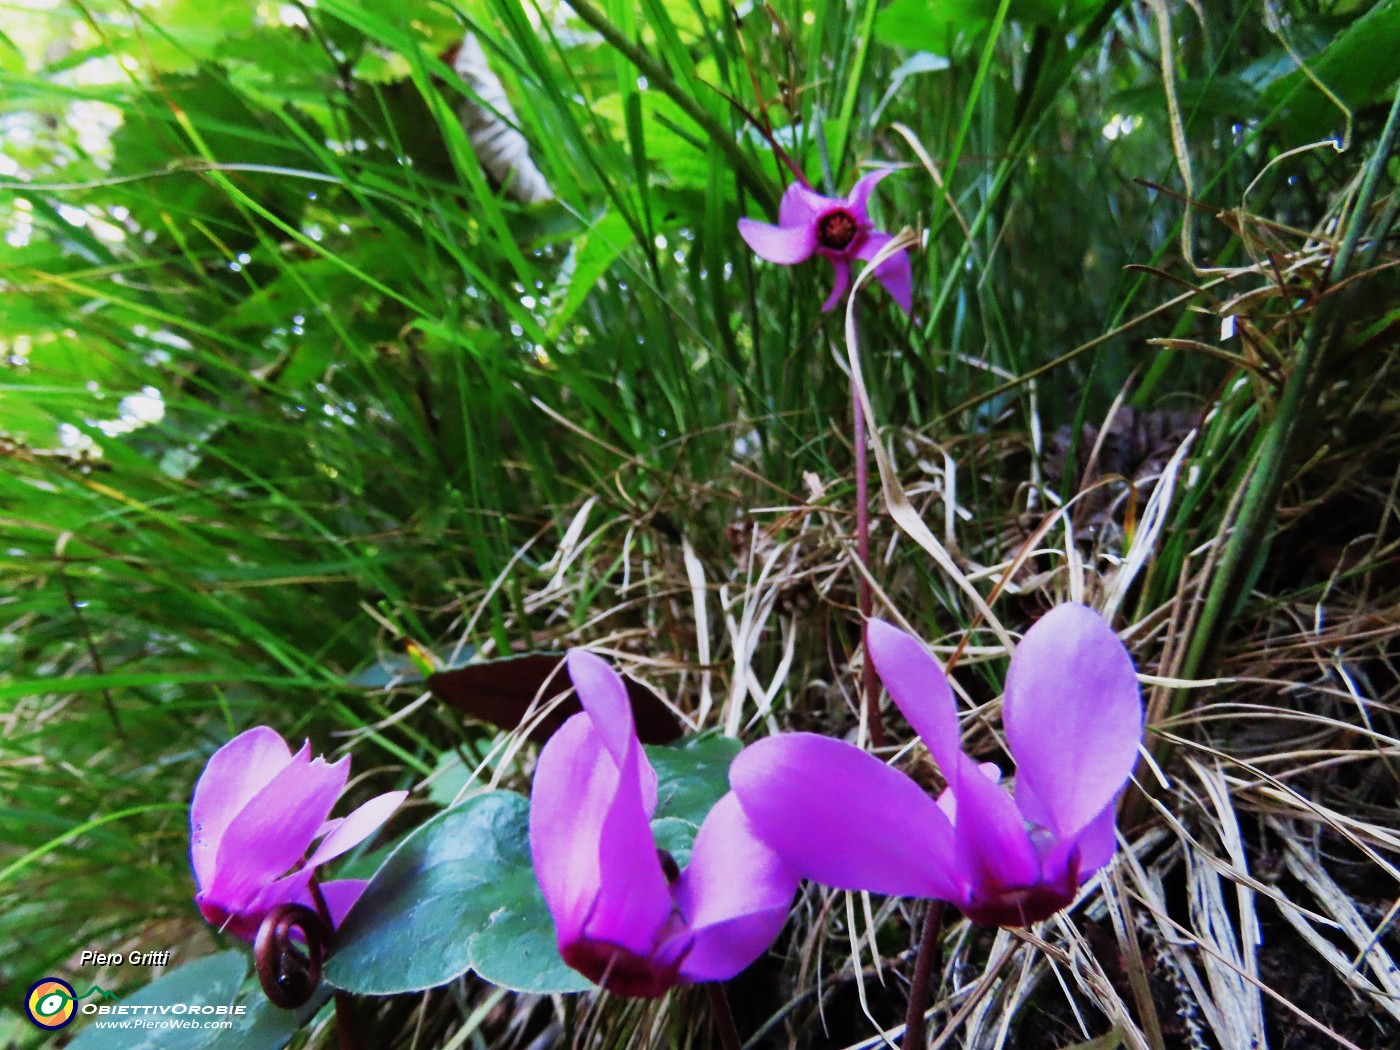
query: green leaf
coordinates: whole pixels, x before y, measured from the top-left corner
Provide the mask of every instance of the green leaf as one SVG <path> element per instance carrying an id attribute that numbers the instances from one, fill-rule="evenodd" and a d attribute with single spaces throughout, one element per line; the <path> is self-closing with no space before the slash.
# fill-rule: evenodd
<path id="1" fill-rule="evenodd" d="M 325 968 L 326 979 L 339 988 L 359 994 L 395 994 L 437 987 L 471 970 L 492 983 L 518 991 L 548 993 L 583 991 L 592 985 L 564 964 L 556 949 L 554 927 L 536 882 L 528 846 L 528 803 L 524 797 L 507 791 L 482 792 L 425 823 L 395 849 L 337 932 L 336 947 Z"/>
<path id="2" fill-rule="evenodd" d="M 461 797 L 485 787 L 485 781 L 492 779 L 502 764 L 512 762 L 513 749 L 505 746 L 506 733 L 498 733 L 480 739 L 476 745 L 477 752 L 486 754 L 484 762 L 473 759 L 465 761 L 462 754 L 456 751 L 444 751 L 438 756 L 428 786 L 429 799 L 442 808 L 449 808 Z"/>
<path id="3" fill-rule="evenodd" d="M 378 657 L 374 663 L 347 678 L 347 685 L 369 689 L 383 689 L 421 682 L 425 676 L 422 665 L 407 654 L 395 653 L 384 653 Z M 454 644 L 433 650 L 431 655 L 439 668 L 449 670 L 463 666 L 475 657 L 476 647 L 469 644 L 459 646 Z"/>
<path id="4" fill-rule="evenodd" d="M 999 8 L 999 0 L 895 0 L 881 11 L 876 21 L 876 38 L 886 45 L 911 50 L 923 50 L 946 54 L 959 36 L 970 36 L 982 32 L 991 22 Z M 1011 0 L 1007 16 L 1009 20 L 1035 26 L 1073 26 L 1086 17 L 1096 8 L 1096 0 Z"/>
<path id="5" fill-rule="evenodd" d="M 667 817 L 651 821 L 651 830 L 658 850 L 668 852 L 681 870 L 689 864 L 694 840 L 698 832 L 698 826 L 686 820 L 675 817 Z"/>
<path id="6" fill-rule="evenodd" d="M 1215 117 L 1241 121 L 1263 115 L 1258 93 L 1248 81 L 1238 77 L 1217 76 L 1207 79 L 1188 79 L 1177 82 L 1177 100 L 1189 127 L 1193 120 L 1204 117 Z M 1117 93 L 1110 98 L 1105 110 L 1141 114 L 1166 113 L 1166 96 L 1159 81 L 1153 81 Z"/>
<path id="7" fill-rule="evenodd" d="M 1264 91 L 1264 101 L 1271 107 L 1285 103 L 1288 109 L 1288 124 L 1292 140 L 1299 142 L 1316 139 L 1343 126 L 1346 118 L 1337 102 L 1327 97 L 1312 80 L 1319 81 L 1352 111 L 1379 100 L 1400 75 L 1394 56 L 1400 49 L 1400 2 L 1384 0 L 1354 22 L 1320 53 L 1306 60 L 1312 79 L 1302 68 L 1276 79 Z"/>
<path id="8" fill-rule="evenodd" d="M 648 746 L 644 749 L 658 776 L 658 805 L 653 819 L 680 818 L 698 827 L 715 803 L 729 790 L 728 773 L 729 766 L 742 749 L 742 744 L 735 738 L 716 735 L 703 735 L 688 738 L 678 745 L 666 747 Z"/>
<path id="9" fill-rule="evenodd" d="M 25 63 L 24 54 L 11 38 L 0 31 L 0 71 L 15 73 L 22 73 L 25 69 Z"/>
<path id="10" fill-rule="evenodd" d="M 297 1027 L 297 1011 L 282 1010 L 267 1001 L 255 984 L 244 988 L 250 962 L 244 951 L 233 950 L 202 958 L 178 968 L 147 985 L 128 998 L 109 1004 L 114 1009 L 113 1022 L 125 1018 L 115 1010 L 127 1006 L 126 1017 L 161 1019 L 231 1020 L 231 1028 L 99 1028 L 90 1022 L 70 1045 L 75 1050 L 281 1050 L 289 1042 Z M 176 1013 L 178 1007 L 230 1006 L 245 1008 L 241 1015 L 197 1015 L 186 1010 Z M 162 1015 L 160 1007 L 170 1008 Z"/>
<path id="11" fill-rule="evenodd" d="M 642 94 L 612 95 L 596 100 L 592 111 L 614 124 L 635 150 L 639 141 L 645 142 L 645 160 L 657 182 L 676 188 L 702 189 L 706 184 L 709 170 L 705 133 L 677 103 L 660 92 L 649 90 Z"/>
<path id="12" fill-rule="evenodd" d="M 597 220 L 573 244 L 560 274 L 560 289 L 556 289 L 556 297 L 562 292 L 561 304 L 549 320 L 548 339 L 554 342 L 614 263 L 635 241 L 624 215 L 610 210 Z"/>
<path id="13" fill-rule="evenodd" d="M 880 114 L 909 79 L 920 74 L 947 70 L 951 64 L 947 58 L 927 51 L 918 51 L 902 63 L 891 73 L 889 86 L 869 119 L 871 125 L 878 124 Z"/>
<path id="14" fill-rule="evenodd" d="M 466 767 L 458 753 L 447 751 L 439 755 L 433 771 L 433 778 L 429 786 L 429 799 L 439 806 L 447 807 L 453 802 L 469 781 L 472 771 Z"/>

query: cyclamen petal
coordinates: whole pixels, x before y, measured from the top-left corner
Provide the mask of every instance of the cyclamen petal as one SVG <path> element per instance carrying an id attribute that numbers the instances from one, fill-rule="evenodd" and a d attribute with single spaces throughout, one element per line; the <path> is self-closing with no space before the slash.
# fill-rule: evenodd
<path id="1" fill-rule="evenodd" d="M 657 941 L 656 932 L 664 926 L 672 910 L 671 896 L 641 795 L 638 772 L 639 762 L 646 762 L 636 738 L 618 778 L 617 787 L 602 824 L 598 845 L 600 878 L 586 925 L 587 935 L 638 954 L 645 954 Z"/>
<path id="2" fill-rule="evenodd" d="M 263 918 L 267 912 L 281 904 L 311 902 L 308 886 L 315 871 L 303 867 L 281 878 L 262 885 L 241 900 L 237 907 L 227 907 L 220 901 L 229 895 L 218 891 L 197 893 L 195 901 L 205 919 L 221 933 L 228 933 L 250 942 L 254 940 Z"/>
<path id="3" fill-rule="evenodd" d="M 604 820 L 617 790 L 618 770 L 598 738 L 590 717 L 582 712 L 571 716 L 542 749 L 535 772 L 529 817 L 529 836 L 535 873 L 545 901 L 553 917 L 561 943 L 579 937 L 592 908 L 596 889 L 601 883 L 600 843 Z"/>
<path id="4" fill-rule="evenodd" d="M 1109 862 L 1116 848 L 1116 814 L 1118 798 L 1115 798 L 1073 838 L 1064 841 L 1060 847 L 1066 855 L 1066 865 L 1071 854 L 1076 857 L 1082 882 Z M 1044 860 L 1048 877 L 1053 877 L 1052 869 L 1058 859 L 1053 853 Z"/>
<path id="5" fill-rule="evenodd" d="M 579 698 L 616 766 L 621 767 L 633 751 L 640 757 L 635 767 L 646 816 L 649 820 L 656 807 L 656 774 L 640 749 L 631 703 L 624 682 L 602 659 L 584 650 L 572 650 L 566 656 L 566 666 Z"/>
<path id="6" fill-rule="evenodd" d="M 898 251 L 878 265 L 875 276 L 907 314 L 912 310 L 912 270 L 908 251 Z M 890 235 L 876 232 L 869 235 L 862 243 L 856 253 L 858 258 L 867 261 L 873 260 L 880 250 L 893 239 Z"/>
<path id="7" fill-rule="evenodd" d="M 834 309 L 844 297 L 850 285 L 850 266 L 852 259 L 870 260 L 890 239 L 889 235 L 872 229 L 868 211 L 868 200 L 875 185 L 891 172 L 883 168 L 863 176 L 846 198 L 827 198 L 796 182 L 788 187 L 781 199 L 777 226 L 742 217 L 737 225 L 742 238 L 762 259 L 782 265 L 796 265 L 819 253 L 832 261 L 835 284 L 820 308 L 825 312 Z M 912 307 L 912 280 L 908 252 L 900 250 L 882 263 L 875 276 L 907 314 Z"/>
<path id="8" fill-rule="evenodd" d="M 566 963 L 614 994 L 654 998 L 676 984 L 731 978 L 761 954 L 780 930 L 798 878 L 754 834 L 735 801 L 721 799 L 698 831 L 690 867 L 669 881 L 648 822 L 654 807 L 655 777 L 635 735 L 630 710 L 606 698 L 625 693 L 616 672 L 590 653 L 571 652 L 567 665 L 584 708 L 545 745 L 536 768 L 530 815 L 530 844 L 537 878 L 555 925 L 559 950 Z"/>
<path id="9" fill-rule="evenodd" d="M 738 224 L 741 236 L 753 251 L 765 260 L 783 265 L 792 265 L 802 262 L 811 257 L 816 248 L 814 228 L 809 224 L 798 226 L 777 226 L 742 218 Z"/>
<path id="10" fill-rule="evenodd" d="M 308 744 L 294 755 L 276 732 L 267 727 L 255 727 L 233 739 L 212 756 L 195 787 L 191 808 L 191 856 L 200 910 L 211 923 L 251 942 L 266 911 L 280 904 L 303 901 L 316 866 L 363 841 L 387 820 L 406 794 L 394 791 L 371 800 L 344 820 L 326 820 L 348 780 L 349 758 L 331 764 L 311 756 Z M 316 853 L 306 860 L 306 852 L 317 835 L 326 835 Z"/>
<path id="11" fill-rule="evenodd" d="M 308 867 L 315 867 L 345 853 L 378 830 L 407 798 L 409 792 L 400 790 L 385 793 L 363 804 L 346 817 L 334 822 L 334 826 L 324 837 L 306 863 Z"/>
<path id="12" fill-rule="evenodd" d="M 196 786 L 191 805 L 191 857 L 197 880 L 205 884 L 213 877 L 217 847 L 228 825 L 257 793 L 292 759 L 291 750 L 278 733 L 269 727 L 259 726 L 244 732 L 222 747 L 212 756 Z"/>
<path id="13" fill-rule="evenodd" d="M 956 799 L 956 819 L 954 827 L 956 866 L 965 882 L 964 899 L 952 901 L 975 918 L 977 909 L 1008 894 L 1029 889 L 1040 881 L 1041 867 L 1037 853 L 1014 801 L 1003 787 L 989 779 L 971 758 L 959 753 L 955 770 L 949 773 L 948 791 Z"/>
<path id="14" fill-rule="evenodd" d="M 834 272 L 834 281 L 832 289 L 828 297 L 821 306 L 822 312 L 827 312 L 837 307 L 845 297 L 850 285 L 850 267 L 846 259 L 832 256 L 831 261 Z"/>
<path id="15" fill-rule="evenodd" d="M 1077 834 L 1120 792 L 1135 763 L 1143 729 L 1143 706 L 1132 660 L 1119 638 L 1099 615 L 1085 605 L 1067 604 L 1053 609 L 1032 626 L 1014 652 L 1007 677 L 1004 719 L 1009 746 L 1017 762 L 1017 782 L 1029 785 L 1045 810 L 1046 822 L 1061 838 Z"/>
<path id="16" fill-rule="evenodd" d="M 688 921 L 690 944 L 681 965 L 680 975 L 687 981 L 723 980 L 747 966 L 771 944 L 786 922 L 798 876 L 757 836 L 732 791 L 715 804 L 696 837 L 690 862 L 675 885 L 675 902 Z"/>
<path id="17" fill-rule="evenodd" d="M 822 213 L 841 204 L 840 200 L 821 196 L 799 182 L 794 182 L 787 187 L 779 204 L 779 226 L 790 227 L 811 223 Z"/>
<path id="18" fill-rule="evenodd" d="M 962 751 L 952 695 L 942 670 L 918 640 L 877 619 L 868 624 L 869 658 L 888 692 L 927 744 L 948 784 L 935 804 L 910 779 L 851 746 L 805 734 L 788 734 L 753 745 L 734 763 L 730 782 L 759 834 L 800 874 L 839 888 L 935 898 L 955 904 L 976 924 L 1015 927 L 1041 921 L 1071 903 L 1082 884 L 1112 858 L 1116 801 L 1131 772 L 1142 727 L 1142 703 L 1131 658 L 1106 623 L 1086 606 L 1065 606 L 1053 611 L 1032 627 L 1012 657 L 1006 692 L 1005 723 L 1017 771 L 1014 797 L 1000 783 L 995 765 L 977 763 Z"/>
<path id="19" fill-rule="evenodd" d="M 887 692 L 949 777 L 962 753 L 955 703 L 946 674 L 920 641 L 883 620 L 871 619 L 867 625 L 868 656 Z"/>
<path id="20" fill-rule="evenodd" d="M 236 894 L 247 892 L 285 872 L 304 857 L 317 831 L 329 815 L 348 778 L 348 758 L 330 765 L 320 758 L 311 759 L 308 743 L 239 812 L 224 831 L 217 853 L 217 868 L 226 892 Z"/>
<path id="21" fill-rule="evenodd" d="M 887 176 L 893 172 L 893 168 L 884 168 L 872 171 L 861 177 L 854 186 L 846 202 L 862 221 L 868 222 L 868 201 L 875 186 Z"/>
<path id="22" fill-rule="evenodd" d="M 319 885 L 319 889 L 330 916 L 332 928 L 337 928 L 368 886 L 369 880 L 359 879 L 332 880 Z M 314 908 L 314 900 L 300 902 Z"/>
<path id="23" fill-rule="evenodd" d="M 809 733 L 789 733 L 767 739 L 749 746 L 731 765 L 730 784 L 756 831 L 800 876 L 839 888 L 909 896 L 957 899 L 961 895 L 958 875 L 952 868 L 954 843 L 951 824 L 931 798 L 907 777 L 850 744 Z"/>

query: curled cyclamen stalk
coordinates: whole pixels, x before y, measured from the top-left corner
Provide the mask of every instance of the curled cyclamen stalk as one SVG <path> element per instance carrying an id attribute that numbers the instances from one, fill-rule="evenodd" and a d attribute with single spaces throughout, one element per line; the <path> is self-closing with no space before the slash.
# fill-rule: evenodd
<path id="1" fill-rule="evenodd" d="M 331 950 L 333 931 L 325 898 L 313 879 L 310 889 L 317 906 L 315 911 L 303 905 L 288 902 L 277 906 L 265 914 L 254 939 L 254 961 L 260 985 L 270 1001 L 283 1009 L 297 1009 L 309 1002 L 320 984 L 322 963 Z M 360 1050 L 361 1045 L 355 1024 L 353 1002 L 350 994 L 337 990 L 335 994 L 336 1029 L 340 1050 Z M 293 931 L 298 931 L 305 946 L 304 954 L 293 935 Z"/>
<path id="2" fill-rule="evenodd" d="M 320 983 L 321 968 L 332 934 L 329 924 L 314 911 L 303 905 L 289 903 L 276 906 L 264 916 L 254 940 L 254 959 L 260 985 L 270 1001 L 285 1009 L 296 1009 L 309 1001 Z M 300 931 L 305 945 L 304 953 L 293 938 L 293 931 Z"/>

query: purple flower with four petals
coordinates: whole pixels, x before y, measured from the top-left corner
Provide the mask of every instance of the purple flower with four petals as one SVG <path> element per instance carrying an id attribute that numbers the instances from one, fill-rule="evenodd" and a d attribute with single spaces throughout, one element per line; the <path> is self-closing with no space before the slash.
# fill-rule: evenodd
<path id="1" fill-rule="evenodd" d="M 768 261 L 784 265 L 796 265 L 818 254 L 830 259 L 835 271 L 835 286 L 822 307 L 825 312 L 837 306 L 850 284 L 850 260 L 871 260 L 891 239 L 891 235 L 873 229 L 866 207 L 873 187 L 891 171 L 885 168 L 862 177 L 845 199 L 823 197 L 800 183 L 790 184 L 781 199 L 777 226 L 741 217 L 738 226 L 741 235 L 754 252 Z M 910 262 L 907 251 L 898 251 L 880 265 L 875 275 L 907 314 L 912 306 L 912 286 Z"/>
<path id="2" fill-rule="evenodd" d="M 538 760 L 531 801 L 529 835 L 536 876 L 555 924 L 560 953 L 568 964 L 605 989 L 624 996 L 657 997 L 675 984 L 727 980 L 748 966 L 768 947 L 785 923 L 798 877 L 754 835 L 732 791 L 715 805 L 699 829 L 688 866 L 681 872 L 670 855 L 659 852 L 649 823 L 657 805 L 657 779 L 637 737 L 624 682 L 603 660 L 582 650 L 569 651 L 566 664 L 584 710 L 570 718 L 545 745 Z"/>
<path id="3" fill-rule="evenodd" d="M 309 885 L 317 867 L 359 844 L 379 828 L 408 795 L 405 791 L 392 791 L 373 798 L 344 818 L 327 819 L 347 783 L 350 761 L 348 756 L 331 765 L 319 757 L 311 759 L 308 742 L 294 755 L 276 730 L 263 726 L 247 730 L 220 748 L 210 759 L 196 785 L 191 806 L 191 859 L 198 890 L 195 900 L 207 921 L 252 942 L 266 913 L 280 904 L 296 903 L 315 908 Z M 363 880 L 340 880 L 320 884 L 333 926 L 338 924 L 368 884 Z M 307 851 L 318 838 L 321 842 L 308 858 Z"/>
<path id="4" fill-rule="evenodd" d="M 1022 926 L 1038 922 L 1071 903 L 1082 883 L 1109 861 L 1115 848 L 1115 804 L 1133 769 L 1143 729 L 1143 708 L 1133 662 L 1117 636 L 1098 614 L 1082 604 L 1057 607 L 1034 625 L 1013 653 L 1006 682 L 1003 721 L 1016 772 L 1014 796 L 998 784 L 1000 772 L 993 763 L 978 764 L 961 750 L 955 703 L 945 673 L 917 639 L 878 619 L 869 622 L 869 657 L 888 692 L 932 753 L 949 786 L 935 801 L 906 776 L 850 744 L 806 733 L 777 736 L 751 746 L 734 761 L 730 782 L 757 833 L 802 876 L 837 888 L 948 901 L 981 926 Z"/>

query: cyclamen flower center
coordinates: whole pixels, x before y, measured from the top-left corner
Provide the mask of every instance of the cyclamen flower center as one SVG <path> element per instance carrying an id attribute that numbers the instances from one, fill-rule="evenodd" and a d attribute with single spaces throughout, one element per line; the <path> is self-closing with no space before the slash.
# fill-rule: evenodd
<path id="1" fill-rule="evenodd" d="M 859 223 L 851 213 L 843 209 L 836 209 L 822 216 L 817 222 L 817 241 L 822 248 L 837 251 L 843 251 L 849 247 L 859 231 Z"/>
<path id="2" fill-rule="evenodd" d="M 605 940 L 583 938 L 561 948 L 561 953 L 566 963 L 599 985 L 618 995 L 633 997 L 657 998 L 677 983 L 682 958 L 678 958 L 668 963 L 637 955 L 626 948 Z"/>

